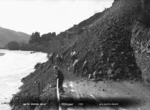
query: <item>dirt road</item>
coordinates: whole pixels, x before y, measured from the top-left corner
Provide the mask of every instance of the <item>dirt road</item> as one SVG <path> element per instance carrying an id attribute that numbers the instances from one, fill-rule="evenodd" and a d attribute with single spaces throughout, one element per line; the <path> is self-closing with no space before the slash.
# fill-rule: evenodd
<path id="1" fill-rule="evenodd" d="M 96 83 L 90 80 L 84 79 L 78 79 L 80 80 L 72 81 L 65 81 L 64 86 L 65 93 L 63 94 L 61 94 L 61 101 L 62 99 L 61 106 L 62 104 L 62 109 L 67 110 L 150 110 L 150 88 L 149 86 L 145 86 L 138 82 L 134 82 L 124 81 L 125 82 L 101 81 Z M 68 103 L 67 101 L 68 99 Z"/>

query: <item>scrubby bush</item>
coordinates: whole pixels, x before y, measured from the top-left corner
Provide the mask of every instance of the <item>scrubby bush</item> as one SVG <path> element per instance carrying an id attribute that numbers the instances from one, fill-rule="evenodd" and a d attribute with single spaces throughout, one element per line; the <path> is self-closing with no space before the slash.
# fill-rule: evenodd
<path id="1" fill-rule="evenodd" d="M 20 49 L 20 44 L 19 43 L 15 41 L 13 41 L 9 42 L 6 46 L 6 48 L 7 48 L 11 50 L 16 50 Z"/>
<path id="2" fill-rule="evenodd" d="M 41 64 L 42 63 L 38 63 L 33 67 L 36 69 L 38 69 Z"/>

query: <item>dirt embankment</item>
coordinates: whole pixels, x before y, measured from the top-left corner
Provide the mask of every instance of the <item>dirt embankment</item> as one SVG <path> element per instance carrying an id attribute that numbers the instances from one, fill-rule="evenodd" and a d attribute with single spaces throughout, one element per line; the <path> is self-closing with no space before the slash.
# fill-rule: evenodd
<path id="1" fill-rule="evenodd" d="M 142 11 L 139 15 L 139 17 L 135 23 L 134 24 L 132 29 L 132 33 L 131 44 L 134 50 L 134 52 L 136 60 L 137 65 L 139 66 L 141 71 L 142 71 L 142 75 L 143 79 L 146 84 L 150 84 L 150 65 L 149 67 L 150 61 L 150 55 L 149 57 L 150 49 L 150 20 L 149 22 L 150 16 L 150 1 L 146 0 L 142 0 Z"/>
<path id="2" fill-rule="evenodd" d="M 140 69 L 142 72 L 142 77 L 144 81 L 146 84 L 150 84 L 150 27 L 148 27 L 145 25 L 139 22 L 136 22 L 132 31 L 132 38 L 131 42 L 134 49 L 135 56 L 137 64 L 140 68 Z"/>
<path id="3" fill-rule="evenodd" d="M 89 69 L 88 74 L 93 73 L 95 70 L 100 71 L 104 74 L 107 78 L 116 80 L 117 79 L 132 79 L 137 80 L 141 79 L 141 75 L 142 73 L 139 67 L 137 66 L 133 48 L 131 47 L 132 27 L 137 18 L 138 18 L 139 14 L 142 10 L 141 5 L 141 1 L 139 0 L 116 0 L 118 1 L 114 2 L 112 7 L 106 10 L 104 14 L 94 22 L 86 27 L 86 29 L 83 33 L 79 35 L 77 42 L 73 45 L 71 49 L 64 54 L 66 63 L 67 61 L 71 50 L 77 50 L 77 54 L 79 58 L 80 62 L 78 68 L 80 73 L 82 70 L 82 65 L 86 59 L 89 63 L 88 67 Z"/>

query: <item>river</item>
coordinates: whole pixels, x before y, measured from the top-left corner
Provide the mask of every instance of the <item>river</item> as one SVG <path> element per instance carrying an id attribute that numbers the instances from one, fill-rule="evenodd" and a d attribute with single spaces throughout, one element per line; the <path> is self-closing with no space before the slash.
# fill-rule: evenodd
<path id="1" fill-rule="evenodd" d="M 16 51 L 4 50 L 0 49 L 0 110 L 11 110 L 10 106 L 8 104 L 4 104 L 4 103 L 8 103 L 12 97 L 12 95 L 18 92 L 19 90 L 18 88 L 22 85 L 21 80 L 22 78 L 26 76 L 30 73 L 34 71 L 34 66 L 39 62 L 46 62 L 47 60 L 47 55 L 48 54 L 39 52 L 23 51 Z"/>

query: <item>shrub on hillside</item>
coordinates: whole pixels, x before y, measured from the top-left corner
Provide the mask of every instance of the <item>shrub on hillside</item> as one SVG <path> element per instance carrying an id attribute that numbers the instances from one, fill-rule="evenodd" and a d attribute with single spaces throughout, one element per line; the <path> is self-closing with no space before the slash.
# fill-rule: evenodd
<path id="1" fill-rule="evenodd" d="M 13 41 L 9 42 L 6 46 L 6 48 L 8 48 L 10 50 L 16 50 L 20 49 L 20 44 L 19 43 L 15 41 Z"/>
<path id="2" fill-rule="evenodd" d="M 37 63 L 34 67 L 34 69 L 38 69 L 40 67 L 41 63 Z"/>

